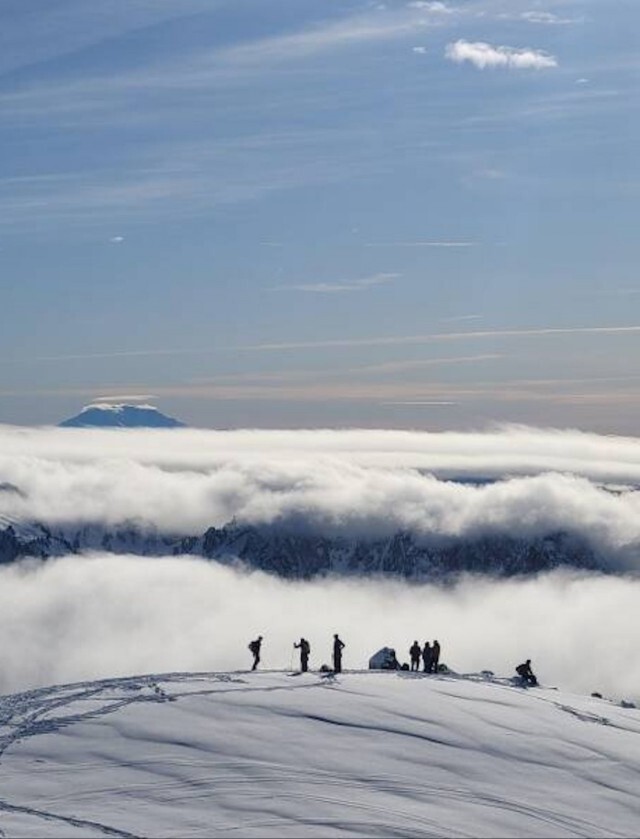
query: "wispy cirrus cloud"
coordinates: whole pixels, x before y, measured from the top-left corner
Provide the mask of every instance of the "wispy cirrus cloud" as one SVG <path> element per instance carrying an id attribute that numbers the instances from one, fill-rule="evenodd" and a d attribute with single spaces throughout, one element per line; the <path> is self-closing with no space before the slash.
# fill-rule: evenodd
<path id="1" fill-rule="evenodd" d="M 244 344 L 231 347 L 227 345 L 189 348 L 178 347 L 120 350 L 97 352 L 82 352 L 41 356 L 0 359 L 0 364 L 6 365 L 31 362 L 62 362 L 70 360 L 120 358 L 154 356 L 205 355 L 218 352 L 239 351 L 283 351 L 303 349 L 325 349 L 357 347 L 393 346 L 493 339 L 545 338 L 552 336 L 617 336 L 640 334 L 640 325 L 622 326 L 560 327 L 546 327 L 526 329 L 492 329 L 462 332 L 441 332 L 414 335 L 378 336 L 366 338 L 340 338 L 312 341 L 286 341 L 275 343 Z"/>
<path id="2" fill-rule="evenodd" d="M 445 366 L 474 363 L 498 359 L 503 356 L 495 354 L 480 354 L 465 356 L 439 357 L 424 359 L 411 359 L 360 366 L 325 369 L 303 369 L 233 373 L 210 377 L 190 379 L 189 384 L 200 385 L 216 384 L 267 383 L 283 383 L 299 381 L 306 383 L 311 379 L 315 381 L 337 380 L 359 375 L 372 376 L 394 374 L 401 372 L 418 372 L 423 369 Z"/>
<path id="3" fill-rule="evenodd" d="M 391 9 L 381 5 L 365 13 L 351 15 L 341 19 L 318 23 L 290 33 L 268 37 L 231 47 L 217 53 L 217 59 L 234 64 L 262 64 L 266 62 L 278 62 L 302 58 L 330 50 L 371 42 L 389 40 L 403 37 L 432 26 L 441 26 L 446 18 L 455 14 L 458 10 L 442 2 L 417 0 L 401 8 Z"/>
<path id="4" fill-rule="evenodd" d="M 334 282 L 301 283 L 297 284 L 275 286 L 272 290 L 281 291 L 298 291 L 302 292 L 326 294 L 353 292 L 360 292 L 383 284 L 390 283 L 401 275 L 397 273 L 380 273 L 368 277 L 352 280 L 341 280 Z"/>
<path id="5" fill-rule="evenodd" d="M 637 377 L 579 379 L 561 378 L 548 380 L 522 379 L 479 380 L 476 375 L 459 383 L 449 381 L 446 374 L 439 378 L 421 376 L 417 367 L 393 370 L 391 361 L 386 369 L 367 372 L 366 368 L 355 368 L 342 374 L 310 371 L 246 376 L 246 381 L 239 376 L 220 377 L 216 380 L 154 386 L 155 397 L 159 399 L 191 399 L 224 402 L 323 404 L 332 403 L 346 405 L 350 403 L 422 405 L 429 403 L 462 405 L 474 409 L 498 405 L 506 411 L 521 405 L 536 411 L 548 422 L 551 408 L 579 407 L 608 408 L 614 405 L 624 413 L 636 413 L 640 408 L 640 395 Z M 95 393 L 100 392 L 104 401 L 109 388 L 66 387 L 53 389 L 1 390 L 1 397 L 26 396 L 50 397 L 72 396 L 96 401 Z M 112 401 L 127 402 L 129 398 L 121 385 L 113 389 Z M 451 365 L 482 361 L 482 357 L 450 360 Z M 424 369 L 438 366 L 423 364 Z"/>
<path id="6" fill-rule="evenodd" d="M 437 333 L 407 336 L 385 336 L 357 339 L 333 339 L 324 341 L 271 343 L 248 345 L 237 348 L 247 350 L 287 350 L 305 348 L 320 348 L 376 346 L 430 343 L 451 341 L 480 340 L 494 338 L 519 338 L 542 337 L 554 335 L 611 335 L 640 333 L 640 325 L 628 326 L 558 327 L 548 327 L 529 329 L 500 329 L 480 331 Z"/>
<path id="7" fill-rule="evenodd" d="M 447 15 L 459 13 L 459 9 L 450 6 L 445 3 L 438 0 L 413 0 L 407 4 L 409 8 L 417 9 L 437 15 Z"/>
<path id="8" fill-rule="evenodd" d="M 479 69 L 494 68 L 519 69 L 544 69 L 558 66 L 557 58 L 542 51 L 529 48 L 519 49 L 507 46 L 494 46 L 485 42 L 471 42 L 461 39 L 446 46 L 445 57 L 450 60 L 457 63 L 469 62 Z"/>
<path id="9" fill-rule="evenodd" d="M 441 241 L 419 240 L 412 241 L 409 240 L 405 241 L 371 242 L 364 243 L 364 247 L 372 248 L 377 247 L 418 248 L 467 248 L 475 246 L 478 243 L 471 241 L 457 241 L 453 240 L 449 241 L 445 240 Z"/>
<path id="10" fill-rule="evenodd" d="M 419 359 L 388 362 L 360 367 L 348 368 L 345 372 L 349 374 L 355 373 L 364 374 L 381 374 L 405 372 L 418 372 L 424 369 L 446 365 L 455 365 L 497 360 L 503 356 L 495 354 L 482 354 L 467 356 L 446 357 L 426 359 Z"/>
<path id="11" fill-rule="evenodd" d="M 42 79 L 2 93 L 0 100 L 5 111 L 18 118 L 29 116 L 40 118 L 44 115 L 64 115 L 65 119 L 80 115 L 109 114 L 109 119 L 114 119 L 116 111 L 127 120 L 144 118 L 144 108 L 140 108 L 149 93 L 223 88 L 246 80 L 284 63 L 301 60 L 332 51 L 404 38 L 442 24 L 444 3 L 428 3 L 391 10 L 382 6 L 355 14 L 338 15 L 307 22 L 295 29 L 281 34 L 253 37 L 230 45 L 173 52 L 143 66 L 124 67 L 106 74 L 97 72 L 78 78 Z M 123 114 L 123 105 L 135 100 L 138 113 L 132 109 Z"/>
<path id="12" fill-rule="evenodd" d="M 578 23 L 582 23 L 584 18 L 571 18 L 561 17 L 551 12 L 545 11 L 537 11 L 526 11 L 519 14 L 518 18 L 532 24 L 549 25 L 566 25 Z"/>
<path id="13" fill-rule="evenodd" d="M 460 315 L 440 318 L 440 321 L 445 322 L 458 322 L 476 320 L 482 319 L 484 315 L 476 314 L 469 314 L 465 315 Z"/>

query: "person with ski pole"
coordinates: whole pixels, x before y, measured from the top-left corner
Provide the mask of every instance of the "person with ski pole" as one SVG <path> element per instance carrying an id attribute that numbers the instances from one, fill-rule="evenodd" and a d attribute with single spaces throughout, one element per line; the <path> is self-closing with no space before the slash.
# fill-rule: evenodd
<path id="1" fill-rule="evenodd" d="M 300 664 L 301 672 L 308 672 L 308 663 L 310 652 L 310 644 L 305 638 L 301 637 L 300 641 L 298 643 L 294 643 L 294 648 L 300 649 Z"/>

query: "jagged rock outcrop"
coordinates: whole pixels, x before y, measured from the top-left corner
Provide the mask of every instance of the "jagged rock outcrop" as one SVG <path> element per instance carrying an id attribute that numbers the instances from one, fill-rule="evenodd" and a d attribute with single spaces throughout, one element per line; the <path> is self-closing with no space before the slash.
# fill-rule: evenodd
<path id="1" fill-rule="evenodd" d="M 211 527 L 201 536 L 173 536 L 141 530 L 131 523 L 110 529 L 100 525 L 52 528 L 33 524 L 22 530 L 9 526 L 0 531 L 0 562 L 12 562 L 23 557 L 51 557 L 94 550 L 118 554 L 129 553 L 147 556 L 186 555 L 198 556 L 228 564 L 238 563 L 291 579 L 308 579 L 324 574 L 371 575 L 401 578 L 445 581 L 465 572 L 485 574 L 498 577 L 533 574 L 563 566 L 586 569 L 608 570 L 607 558 L 598 555 L 585 540 L 576 535 L 560 532 L 529 538 L 518 538 L 502 533 L 487 534 L 473 538 L 432 539 L 403 531 L 386 538 L 358 539 L 301 532 L 275 525 L 259 526 L 232 522 L 220 528 Z"/>
<path id="2" fill-rule="evenodd" d="M 606 564 L 583 539 L 564 533 L 555 533 L 529 539 L 518 539 L 504 534 L 483 536 L 473 539 L 424 540 L 408 532 L 398 532 L 388 538 L 370 540 L 333 538 L 283 531 L 275 527 L 262 528 L 232 524 L 219 529 L 211 528 L 195 543 L 184 544 L 184 551 L 224 562 L 241 560 L 249 566 L 290 578 L 310 578 L 321 574 L 378 575 L 414 579 L 447 578 L 465 572 L 502 576 L 532 574 L 562 566 L 589 569 L 606 569 Z"/>

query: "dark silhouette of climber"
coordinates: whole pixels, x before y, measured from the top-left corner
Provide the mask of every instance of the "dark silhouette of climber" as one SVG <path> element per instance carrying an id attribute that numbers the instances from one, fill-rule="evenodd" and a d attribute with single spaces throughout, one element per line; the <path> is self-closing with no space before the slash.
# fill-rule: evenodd
<path id="1" fill-rule="evenodd" d="M 294 647 L 297 649 L 300 649 L 300 667 L 302 672 L 308 672 L 308 661 L 310 653 L 310 644 L 306 639 L 301 637 L 299 643 L 294 643 Z"/>
<path id="2" fill-rule="evenodd" d="M 342 671 L 342 651 L 345 646 L 344 642 L 339 638 L 338 634 L 334 634 L 333 649 L 333 668 L 334 672 L 339 673 Z"/>
<path id="3" fill-rule="evenodd" d="M 254 657 L 253 665 L 251 669 L 256 670 L 259 663 L 260 659 L 261 646 L 263 638 L 262 636 L 258 636 L 258 638 L 254 640 L 249 643 L 248 647 Z"/>
<path id="4" fill-rule="evenodd" d="M 411 671 L 419 671 L 420 667 L 420 661 L 422 652 L 419 643 L 415 640 L 409 650 L 411 665 Z"/>
<path id="5" fill-rule="evenodd" d="M 520 677 L 523 685 L 528 684 L 526 685 L 536 686 L 538 685 L 538 681 L 531 668 L 531 660 L 527 659 L 524 663 L 520 664 L 515 668 L 517 673 Z"/>
<path id="6" fill-rule="evenodd" d="M 441 649 L 438 640 L 434 640 L 432 646 L 432 657 L 431 668 L 430 672 L 437 673 L 439 664 L 440 654 Z"/>
<path id="7" fill-rule="evenodd" d="M 433 652 L 429 642 L 427 641 L 424 645 L 422 652 L 423 668 L 423 672 L 427 673 L 431 673 L 432 658 Z"/>

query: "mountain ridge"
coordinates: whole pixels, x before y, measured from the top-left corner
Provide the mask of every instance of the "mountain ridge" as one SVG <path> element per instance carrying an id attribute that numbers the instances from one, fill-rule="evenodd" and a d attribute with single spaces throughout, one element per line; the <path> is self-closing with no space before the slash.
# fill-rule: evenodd
<path id="1" fill-rule="evenodd" d="M 330 574 L 348 575 L 379 575 L 404 579 L 445 581 L 463 573 L 479 573 L 497 577 L 530 575 L 562 567 L 605 572 L 615 571 L 608 557 L 600 555 L 579 535 L 558 531 L 535 537 L 519 538 L 504 533 L 484 534 L 474 538 L 430 540 L 402 529 L 387 537 L 374 539 L 330 537 L 274 525 L 261 526 L 232 521 L 219 528 L 211 527 L 199 535 L 167 534 L 126 523 L 111 527 L 95 524 L 54 526 L 35 523 L 19 524 L 6 518 L 0 522 L 0 562 L 9 563 L 29 556 L 42 559 L 94 551 L 145 556 L 188 555 L 228 564 L 240 564 L 290 579 L 309 579 Z"/>
<path id="2" fill-rule="evenodd" d="M 147 404 L 111 403 L 102 403 L 98 402 L 87 405 L 76 415 L 59 423 L 57 427 L 68 428 L 88 428 L 92 427 L 103 428 L 178 428 L 185 427 L 184 423 L 159 411 L 155 406 Z"/>

